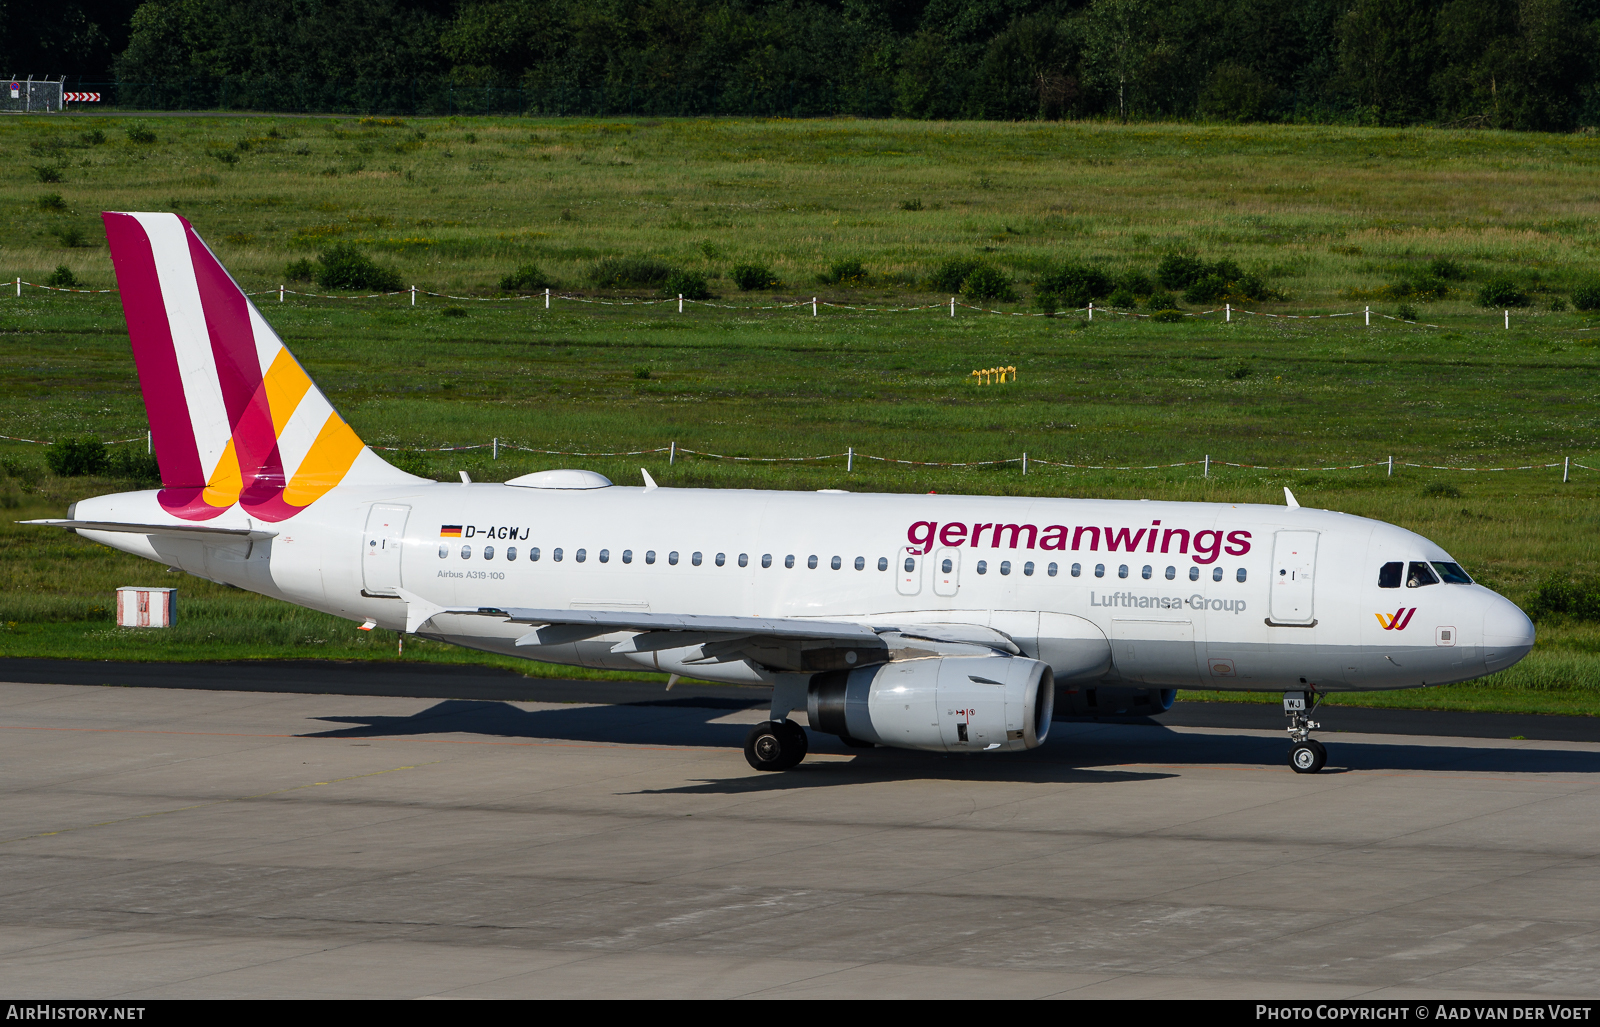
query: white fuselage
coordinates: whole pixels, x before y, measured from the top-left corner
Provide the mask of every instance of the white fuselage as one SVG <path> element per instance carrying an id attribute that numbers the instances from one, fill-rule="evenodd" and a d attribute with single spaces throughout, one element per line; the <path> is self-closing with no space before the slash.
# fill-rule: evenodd
<path id="1" fill-rule="evenodd" d="M 1533 626 L 1516 605 L 1475 583 L 1379 588 L 1380 565 L 1451 560 L 1439 546 L 1416 534 L 1372 519 L 1303 508 L 1165 502 L 608 487 L 569 490 L 417 481 L 416 485 L 336 488 L 263 540 L 218 541 L 81 530 L 86 537 L 212 579 L 344 617 L 402 631 L 407 623 L 400 588 L 443 607 L 521 607 L 820 619 L 871 624 L 977 624 L 1004 632 L 1025 654 L 1051 664 L 1059 681 L 1087 680 L 1159 688 L 1370 690 L 1458 682 L 1502 669 L 1524 656 L 1533 643 Z M 695 663 L 696 651 L 616 652 L 629 631 L 558 645 L 526 645 L 527 626 L 487 616 L 445 614 L 418 633 L 481 649 L 577 666 L 673 671 L 730 683 L 771 680 L 755 663 Z M 150 524 L 170 521 L 150 491 L 103 497 L 76 504 L 77 518 Z M 217 526 L 259 528 L 232 510 Z M 1109 664 L 1083 655 L 1109 645 Z"/>

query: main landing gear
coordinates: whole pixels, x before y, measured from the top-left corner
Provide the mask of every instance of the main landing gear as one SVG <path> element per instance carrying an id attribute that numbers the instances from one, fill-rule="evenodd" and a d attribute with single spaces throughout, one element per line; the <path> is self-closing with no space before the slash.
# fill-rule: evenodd
<path id="1" fill-rule="evenodd" d="M 766 721 L 752 728 L 746 738 L 744 750 L 747 761 L 753 769 L 763 771 L 779 771 L 789 769 L 799 764 L 808 753 L 808 739 L 805 730 L 793 721 L 786 719 L 782 721 Z"/>
<path id="2" fill-rule="evenodd" d="M 1326 764 L 1327 754 L 1325 747 L 1319 742 L 1309 737 L 1310 731 L 1319 727 L 1319 723 L 1309 719 L 1309 715 L 1321 701 L 1317 696 L 1310 711 L 1306 710 L 1306 693 L 1302 691 L 1284 692 L 1283 699 L 1284 711 L 1289 720 L 1288 732 L 1291 743 L 1288 757 L 1290 766 L 1296 773 L 1311 774 L 1319 772 Z"/>

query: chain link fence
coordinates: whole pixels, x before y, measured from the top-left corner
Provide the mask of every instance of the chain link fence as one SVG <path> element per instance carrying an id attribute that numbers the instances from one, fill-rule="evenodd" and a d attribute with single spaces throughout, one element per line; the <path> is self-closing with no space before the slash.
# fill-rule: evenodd
<path id="1" fill-rule="evenodd" d="M 0 84 L 0 112 L 56 112 L 61 110 L 65 78 L 55 81 L 12 76 L 4 79 Z"/>

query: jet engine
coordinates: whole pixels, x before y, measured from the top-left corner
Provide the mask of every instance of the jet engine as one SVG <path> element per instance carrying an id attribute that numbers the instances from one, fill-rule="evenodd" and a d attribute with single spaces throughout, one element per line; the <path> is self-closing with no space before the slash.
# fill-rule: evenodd
<path id="1" fill-rule="evenodd" d="M 1059 689 L 1057 711 L 1061 716 L 1150 716 L 1159 714 L 1171 709 L 1176 697 L 1176 689 L 1141 689 L 1118 687 L 1073 686 Z"/>
<path id="2" fill-rule="evenodd" d="M 825 672 L 810 679 L 807 708 L 812 729 L 841 736 L 848 743 L 879 744 L 901 748 L 937 751 L 1002 751 L 1030 749 L 1042 744 L 1048 734 L 1054 710 L 1054 680 L 1050 665 L 1026 658 L 999 656 L 956 656 L 903 660 L 852 670 Z"/>

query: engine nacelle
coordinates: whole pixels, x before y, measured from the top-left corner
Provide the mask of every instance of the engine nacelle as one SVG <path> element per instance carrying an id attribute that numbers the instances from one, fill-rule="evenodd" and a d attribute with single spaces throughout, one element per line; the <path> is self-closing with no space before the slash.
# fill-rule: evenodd
<path id="1" fill-rule="evenodd" d="M 1021 657 L 973 656 L 915 659 L 816 675 L 810 681 L 807 706 L 812 729 L 867 743 L 932 751 L 999 751 L 1031 749 L 1041 744 L 1048 735 L 1054 708 L 1054 679 L 1049 664 Z"/>
<path id="2" fill-rule="evenodd" d="M 1175 700 L 1176 689 L 1076 686 L 1058 688 L 1056 711 L 1060 716 L 1153 716 L 1170 710 Z"/>

